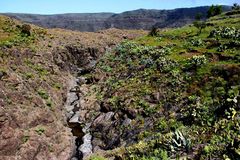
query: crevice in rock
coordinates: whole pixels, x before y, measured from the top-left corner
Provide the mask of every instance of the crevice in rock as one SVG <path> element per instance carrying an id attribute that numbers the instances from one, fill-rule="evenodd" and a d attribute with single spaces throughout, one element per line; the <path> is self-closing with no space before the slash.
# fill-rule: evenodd
<path id="1" fill-rule="evenodd" d="M 70 128 L 72 129 L 72 133 L 75 138 L 75 146 L 73 150 L 73 154 L 71 158 L 71 160 L 81 160 L 83 159 L 83 155 L 79 149 L 82 144 L 83 144 L 83 140 L 82 139 L 84 135 L 83 130 L 82 132 L 82 127 L 77 123 L 69 123 L 71 122 L 68 123 L 69 127 Z"/>
<path id="2" fill-rule="evenodd" d="M 83 155 L 82 154 L 79 150 L 80 147 L 82 143 L 83 143 L 82 138 L 77 137 L 75 140 L 76 150 L 76 152 L 73 158 L 71 159 L 73 160 L 75 157 L 76 160 L 80 160 L 83 159 Z"/>
<path id="3" fill-rule="evenodd" d="M 75 141 L 75 146 L 73 147 L 73 151 L 72 155 L 71 160 L 81 160 L 85 157 L 92 153 L 92 143 L 91 145 L 92 136 L 89 132 L 89 128 L 91 125 L 85 122 L 84 119 L 80 119 L 80 115 L 82 111 L 80 102 L 82 98 L 81 98 L 83 93 L 82 93 L 80 89 L 80 85 L 85 83 L 83 76 L 78 78 L 73 78 L 69 83 L 69 90 L 67 94 L 67 97 L 65 105 L 67 120 L 68 126 L 71 130 Z"/>

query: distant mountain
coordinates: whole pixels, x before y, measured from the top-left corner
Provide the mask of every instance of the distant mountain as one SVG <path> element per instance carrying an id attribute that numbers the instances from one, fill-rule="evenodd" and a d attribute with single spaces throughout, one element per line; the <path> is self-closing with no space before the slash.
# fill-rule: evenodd
<path id="1" fill-rule="evenodd" d="M 162 28 L 169 27 L 179 27 L 193 22 L 197 13 L 201 13 L 205 19 L 206 15 L 209 6 L 202 6 L 204 7 L 186 8 L 182 8 L 171 10 L 151 10 L 141 9 L 133 11 L 129 11 L 118 14 L 110 13 L 77 13 L 65 14 L 47 15 L 27 14 L 9 13 L 5 13 L 5 15 L 27 22 L 35 24 L 43 27 L 52 28 L 61 28 L 82 31 L 88 31 L 92 32 L 104 29 L 112 28 L 127 29 L 140 29 L 149 30 L 154 26 Z M 227 11 L 232 8 L 229 6 L 223 6 L 223 11 Z"/>

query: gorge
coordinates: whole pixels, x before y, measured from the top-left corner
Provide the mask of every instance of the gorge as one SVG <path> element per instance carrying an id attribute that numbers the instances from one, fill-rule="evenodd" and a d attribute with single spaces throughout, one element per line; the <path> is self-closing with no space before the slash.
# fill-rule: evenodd
<path id="1" fill-rule="evenodd" d="M 100 160 L 161 159 L 165 160 L 172 159 L 211 159 L 215 160 L 224 159 L 238 160 L 240 156 L 239 152 L 240 146 L 239 132 L 240 118 L 240 53 L 240 14 L 239 10 L 233 10 L 205 19 L 199 20 L 197 24 L 202 24 L 205 28 L 200 28 L 196 24 L 191 24 L 187 14 L 196 14 L 190 9 L 177 9 L 172 11 L 141 10 L 119 14 L 111 14 L 105 13 L 100 19 L 106 17 L 112 21 L 110 26 L 124 29 L 111 28 L 106 30 L 102 23 L 93 28 L 87 25 L 95 26 L 98 15 L 86 14 L 78 16 L 87 18 L 86 26 L 82 27 L 71 25 L 58 27 L 67 28 L 72 30 L 56 28 L 44 28 L 17 20 L 12 16 L 18 16 L 26 21 L 35 19 L 38 24 L 41 18 L 54 22 L 55 16 L 61 21 L 75 15 L 61 15 L 33 17 L 37 15 L 11 14 L 10 17 L 0 14 L 0 159 L 7 160 Z M 143 30 L 128 30 L 141 28 L 149 29 L 154 25 L 165 28 L 165 24 L 159 22 L 163 17 L 171 19 L 172 12 L 175 19 L 185 17 L 182 21 L 173 22 L 168 20 L 166 26 L 175 28 L 154 29 L 150 32 Z M 97 32 L 86 32 L 72 31 L 78 29 Z M 177 16 L 176 11 L 183 14 Z M 167 12 L 167 16 L 161 14 Z"/>

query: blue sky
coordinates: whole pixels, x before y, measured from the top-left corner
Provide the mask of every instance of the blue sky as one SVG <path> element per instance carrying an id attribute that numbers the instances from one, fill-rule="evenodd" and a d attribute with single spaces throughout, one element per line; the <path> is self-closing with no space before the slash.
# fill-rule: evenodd
<path id="1" fill-rule="evenodd" d="M 112 12 L 119 13 L 125 11 L 137 9 L 141 8 L 150 9 L 169 9 L 185 7 L 201 6 L 205 5 L 218 4 L 231 5 L 235 2 L 239 2 L 240 0 L 0 0 L 0 12 L 30 13 L 48 14 L 65 13 L 85 13 L 108 12 Z"/>

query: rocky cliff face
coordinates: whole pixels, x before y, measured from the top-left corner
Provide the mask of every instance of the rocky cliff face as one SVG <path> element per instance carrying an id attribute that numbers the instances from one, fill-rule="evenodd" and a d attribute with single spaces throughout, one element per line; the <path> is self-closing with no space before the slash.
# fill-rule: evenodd
<path id="1" fill-rule="evenodd" d="M 185 8 L 170 10 L 149 10 L 143 9 L 121 13 L 120 14 L 108 13 L 83 14 L 70 14 L 48 15 L 44 15 L 22 14 L 5 14 L 23 21 L 28 22 L 39 25 L 43 27 L 52 28 L 61 28 L 82 31 L 88 31 L 92 32 L 96 31 L 110 28 L 127 29 L 140 29 L 149 30 L 154 26 L 162 28 L 169 27 L 180 27 L 187 24 L 192 23 L 195 19 L 195 15 L 198 13 L 202 13 L 204 18 L 206 17 L 206 13 L 209 8 L 208 6 L 203 6 L 205 7 Z M 231 10 L 229 6 L 223 6 L 223 11 Z"/>

